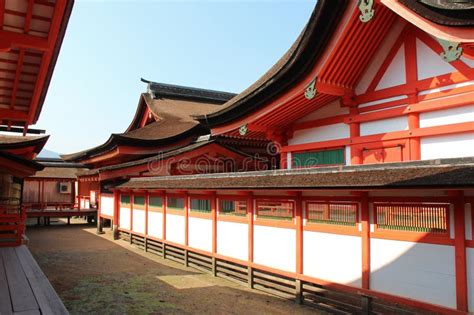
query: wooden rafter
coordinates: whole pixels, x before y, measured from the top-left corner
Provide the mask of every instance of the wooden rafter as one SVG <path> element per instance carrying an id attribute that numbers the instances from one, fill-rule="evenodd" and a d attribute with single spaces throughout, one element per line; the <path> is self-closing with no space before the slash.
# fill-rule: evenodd
<path id="1" fill-rule="evenodd" d="M 24 49 L 20 49 L 16 67 L 16 73 L 13 88 L 11 99 L 10 107 L 13 111 L 15 104 L 17 100 L 17 91 L 22 71 L 25 51 Z M 27 12 L 24 25 L 24 33 L 26 34 L 28 33 L 30 29 L 30 25 L 33 12 L 34 0 L 29 0 L 28 5 Z"/>
<path id="2" fill-rule="evenodd" d="M 32 124 L 35 120 L 38 103 L 40 99 L 46 77 L 53 54 L 53 49 L 49 49 L 44 52 L 34 91 L 31 103 L 31 106 L 28 117 L 28 124 Z M 61 26 L 62 19 L 66 8 L 67 0 L 58 0 L 55 5 L 53 16 L 50 27 L 49 35 L 47 41 L 49 47 L 54 47 L 59 35 L 59 30 Z"/>
<path id="3" fill-rule="evenodd" d="M 4 18 L 5 6 L 5 0 L 0 0 L 0 25 L 3 29 Z"/>

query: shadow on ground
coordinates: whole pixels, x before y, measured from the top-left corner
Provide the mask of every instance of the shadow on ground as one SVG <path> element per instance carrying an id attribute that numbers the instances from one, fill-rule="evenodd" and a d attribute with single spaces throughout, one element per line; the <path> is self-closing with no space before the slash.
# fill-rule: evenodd
<path id="1" fill-rule="evenodd" d="M 95 229 L 88 224 L 71 224 L 34 227 L 28 227 L 27 234 L 30 239 L 30 250 L 66 305 L 71 314 L 228 314 L 314 314 L 316 310 L 249 289 L 234 283 L 199 272 L 171 261 L 165 260 L 132 247 L 123 241 L 113 241 L 110 232 L 102 236 L 94 235 Z"/>

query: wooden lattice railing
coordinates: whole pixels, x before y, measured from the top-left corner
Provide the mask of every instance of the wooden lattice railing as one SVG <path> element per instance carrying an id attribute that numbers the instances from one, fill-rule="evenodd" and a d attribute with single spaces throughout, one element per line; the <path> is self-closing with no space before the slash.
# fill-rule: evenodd
<path id="1" fill-rule="evenodd" d="M 26 211 L 20 205 L 4 204 L 0 204 L 0 247 L 11 246 L 17 246 L 21 244 L 23 236 L 25 231 Z"/>

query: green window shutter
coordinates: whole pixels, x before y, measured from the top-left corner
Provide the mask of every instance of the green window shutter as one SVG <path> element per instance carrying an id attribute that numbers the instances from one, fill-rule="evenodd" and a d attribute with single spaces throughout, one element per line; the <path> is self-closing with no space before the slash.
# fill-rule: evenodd
<path id="1" fill-rule="evenodd" d="M 184 200 L 185 199 L 181 198 L 168 197 L 167 202 L 167 208 L 174 210 L 184 210 Z"/>
<path id="2" fill-rule="evenodd" d="M 211 209 L 210 200 L 204 199 L 192 199 L 191 202 L 191 211 L 200 212 L 211 212 Z"/>
<path id="3" fill-rule="evenodd" d="M 135 196 L 134 199 L 134 205 L 143 206 L 145 205 L 145 197 L 143 196 Z"/>
<path id="4" fill-rule="evenodd" d="M 120 200 L 121 205 L 130 205 L 130 195 L 121 195 Z"/>
<path id="5" fill-rule="evenodd" d="M 345 163 L 344 158 L 344 149 L 336 149 L 334 150 L 327 150 L 323 151 L 307 152 L 293 153 L 292 164 L 293 167 L 307 167 L 325 165 L 336 165 Z"/>
<path id="6" fill-rule="evenodd" d="M 163 205 L 163 201 L 161 197 L 149 197 L 149 206 L 152 207 L 161 208 Z"/>

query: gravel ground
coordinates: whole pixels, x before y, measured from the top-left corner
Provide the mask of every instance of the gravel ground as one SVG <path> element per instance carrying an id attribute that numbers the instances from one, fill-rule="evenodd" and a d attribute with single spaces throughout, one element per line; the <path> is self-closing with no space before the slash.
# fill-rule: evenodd
<path id="1" fill-rule="evenodd" d="M 210 275 L 158 257 L 135 248 L 122 241 L 113 241 L 110 231 L 101 236 L 95 235 L 95 227 L 80 223 L 84 221 L 73 220 L 74 224 L 68 225 L 59 222 L 47 227 L 28 227 L 27 234 L 30 239 L 29 248 L 70 312 L 74 314 L 316 314 L 317 310 L 256 291 L 220 278 L 215 278 Z"/>

